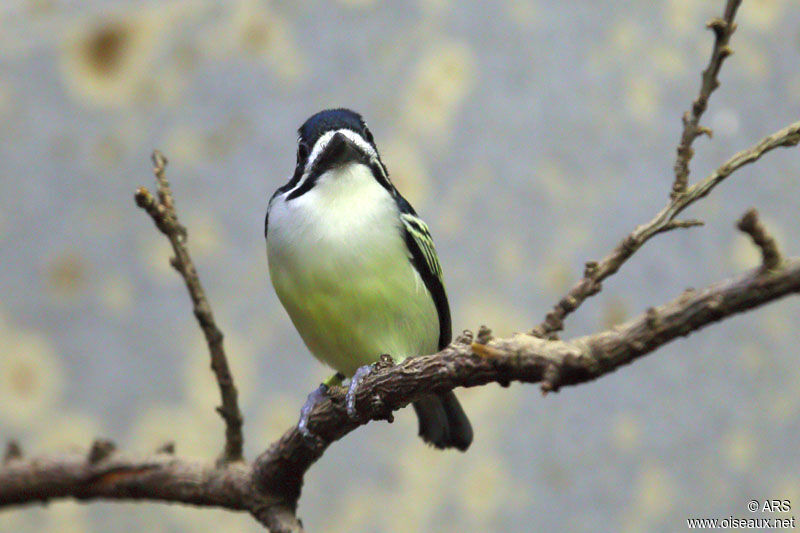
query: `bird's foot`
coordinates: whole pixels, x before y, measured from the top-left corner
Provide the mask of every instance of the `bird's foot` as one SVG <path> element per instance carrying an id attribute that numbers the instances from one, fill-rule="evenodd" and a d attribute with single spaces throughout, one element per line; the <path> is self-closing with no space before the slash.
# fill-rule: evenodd
<path id="1" fill-rule="evenodd" d="M 300 418 L 298 424 L 298 429 L 302 436 L 309 442 L 314 443 L 318 438 L 308 429 L 308 423 L 310 416 L 317 404 L 326 398 L 329 388 L 324 382 L 319 387 L 309 394 L 306 401 L 300 411 Z"/>
<path id="2" fill-rule="evenodd" d="M 308 423 L 311 415 L 317 404 L 326 398 L 331 387 L 340 386 L 345 377 L 341 372 L 336 372 L 320 384 L 319 387 L 309 394 L 306 401 L 301 409 L 298 425 L 298 430 L 307 442 L 314 445 L 321 440 L 309 430 Z"/>
<path id="3" fill-rule="evenodd" d="M 348 390 L 346 394 L 346 404 L 348 416 L 353 420 L 358 420 L 358 414 L 356 410 L 356 395 L 360 384 L 373 370 L 373 365 L 365 365 L 360 367 L 359 367 L 351 378 Z"/>

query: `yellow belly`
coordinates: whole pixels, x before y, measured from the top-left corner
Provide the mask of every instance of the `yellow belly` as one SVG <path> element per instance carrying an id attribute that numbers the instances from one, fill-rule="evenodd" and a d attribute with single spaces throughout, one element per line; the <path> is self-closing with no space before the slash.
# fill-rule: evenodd
<path id="1" fill-rule="evenodd" d="M 369 168 L 357 164 L 322 175 L 314 188 L 290 202 L 277 204 L 271 212 L 267 240 L 267 248 L 271 280 L 278 296 L 310 351 L 319 359 L 348 377 L 359 367 L 377 361 L 381 354 L 389 354 L 396 360 L 437 351 L 439 332 L 438 315 L 432 298 L 410 261 L 402 233 L 398 209 L 392 197 L 371 175 Z"/>
<path id="2" fill-rule="evenodd" d="M 273 272 L 272 277 L 276 292 L 309 350 L 319 359 L 347 376 L 352 375 L 358 367 L 377 361 L 381 354 L 388 354 L 398 361 L 410 356 L 436 352 L 438 338 L 438 319 L 433 301 L 408 260 L 400 257 L 403 262 L 345 275 L 340 272 Z"/>

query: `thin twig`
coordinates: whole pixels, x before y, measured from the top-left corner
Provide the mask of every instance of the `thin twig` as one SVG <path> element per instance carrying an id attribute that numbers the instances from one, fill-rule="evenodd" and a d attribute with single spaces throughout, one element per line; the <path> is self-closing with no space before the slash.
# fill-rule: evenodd
<path id="1" fill-rule="evenodd" d="M 694 219 L 690 219 L 686 220 L 672 220 L 666 224 L 658 230 L 659 233 L 664 232 L 670 231 L 674 229 L 681 228 L 689 228 L 703 226 L 704 222 L 700 220 Z"/>
<path id="2" fill-rule="evenodd" d="M 730 39 L 736 28 L 734 17 L 742 0 L 728 0 L 722 18 L 714 18 L 706 26 L 714 32 L 715 40 L 708 66 L 703 72 L 699 94 L 692 104 L 690 111 L 686 111 L 682 117 L 683 127 L 681 138 L 676 151 L 676 160 L 674 166 L 675 179 L 672 187 L 671 198 L 674 198 L 685 192 L 688 183 L 689 165 L 694 153 L 691 145 L 697 137 L 703 134 L 711 135 L 711 129 L 699 126 L 700 119 L 707 107 L 711 93 L 719 86 L 718 75 L 724 59 L 733 53 L 729 45 Z"/>
<path id="3" fill-rule="evenodd" d="M 179 223 L 170 187 L 165 175 L 166 159 L 158 150 L 153 155 L 154 173 L 158 186 L 158 200 L 145 187 L 141 187 L 136 191 L 135 198 L 137 205 L 147 211 L 160 231 L 169 239 L 175 254 L 170 263 L 180 274 L 184 280 L 192 301 L 194 313 L 205 336 L 209 349 L 211 360 L 211 366 L 219 386 L 222 404 L 217 410 L 226 423 L 226 436 L 224 450 L 219 460 L 224 464 L 243 459 L 243 439 L 242 430 L 243 420 L 237 399 L 238 394 L 228 364 L 223 345 L 223 334 L 216 324 L 211 308 L 188 250 L 186 229 Z"/>
<path id="4" fill-rule="evenodd" d="M 155 453 L 158 454 L 162 454 L 175 455 L 175 441 L 167 441 L 161 445 L 156 448 Z"/>
<path id="5" fill-rule="evenodd" d="M 562 298 L 546 316 L 544 321 L 529 332 L 534 335 L 553 339 L 557 337 L 557 332 L 563 329 L 564 318 L 573 312 L 589 297 L 600 292 L 603 280 L 610 276 L 653 235 L 681 227 L 685 228 L 700 225 L 694 221 L 680 222 L 673 220 L 683 209 L 711 190 L 719 182 L 706 178 L 700 188 L 692 187 L 691 195 L 687 188 L 689 171 L 688 166 L 693 154 L 692 143 L 701 133 L 711 135 L 710 129 L 699 126 L 699 120 L 706 109 L 710 95 L 719 86 L 718 75 L 724 58 L 732 53 L 728 44 L 736 26 L 733 19 L 742 0 L 728 0 L 722 18 L 715 18 L 707 24 L 716 36 L 709 64 L 702 74 L 700 92 L 691 109 L 683 115 L 683 130 L 674 167 L 676 177 L 673 185 L 669 204 L 650 222 L 637 228 L 600 262 L 592 261 L 587 263 L 583 278 Z M 736 156 L 715 173 L 721 180 L 741 165 L 734 166 Z M 769 150 L 760 150 L 758 146 L 740 154 L 746 153 L 757 158 Z M 767 140 L 783 132 L 779 132 L 761 141 Z"/>
<path id="6" fill-rule="evenodd" d="M 743 166 L 754 162 L 775 148 L 795 146 L 800 142 L 800 122 L 796 122 L 766 137 L 750 148 L 737 153 L 702 181 L 691 186 L 682 194 L 674 198 L 649 222 L 639 226 L 619 243 L 611 252 L 600 261 L 587 263 L 584 275 L 554 307 L 542 323 L 529 332 L 535 336 L 553 338 L 555 333 L 563 329 L 563 320 L 583 303 L 586 299 L 600 291 L 602 281 L 612 275 L 646 242 L 655 235 L 676 227 L 685 227 L 688 223 L 676 223 L 675 218 L 686 208 L 707 195 L 722 181 Z M 692 220 L 687 225 L 694 225 Z"/>
<path id="7" fill-rule="evenodd" d="M 775 239 L 769 234 L 766 228 L 760 220 L 756 209 L 752 208 L 745 213 L 737 223 L 737 227 L 751 237 L 754 243 L 760 250 L 762 257 L 762 265 L 765 270 L 773 270 L 781 263 L 781 255 Z"/>
<path id="8" fill-rule="evenodd" d="M 109 458 L 116 451 L 116 445 L 111 440 L 105 439 L 96 439 L 92 445 L 87 456 L 88 463 L 93 465 L 101 462 Z"/>
<path id="9" fill-rule="evenodd" d="M 21 447 L 16 440 L 10 440 L 6 445 L 2 460 L 2 464 L 6 464 L 16 460 L 21 459 L 23 455 Z"/>

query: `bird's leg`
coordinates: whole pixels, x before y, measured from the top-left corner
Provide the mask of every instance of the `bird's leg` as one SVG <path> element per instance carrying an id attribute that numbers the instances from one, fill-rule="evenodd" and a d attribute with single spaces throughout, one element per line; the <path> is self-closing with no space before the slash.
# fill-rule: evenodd
<path id="1" fill-rule="evenodd" d="M 341 386 L 344 379 L 345 379 L 345 375 L 340 372 L 337 372 L 327 378 L 322 384 L 329 388 L 336 386 Z"/>
<path id="2" fill-rule="evenodd" d="M 342 373 L 337 372 L 320 384 L 319 387 L 310 393 L 300 412 L 300 418 L 298 424 L 298 429 L 302 436 L 308 440 L 314 440 L 312 433 L 308 428 L 308 422 L 311 414 L 318 403 L 326 398 L 329 388 L 335 386 L 340 386 L 345 377 Z"/>
<path id="3" fill-rule="evenodd" d="M 353 420 L 358 420 L 358 415 L 356 409 L 356 396 L 359 385 L 373 370 L 373 365 L 365 365 L 360 367 L 359 367 L 351 378 L 348 390 L 346 394 L 346 404 L 348 416 Z"/>

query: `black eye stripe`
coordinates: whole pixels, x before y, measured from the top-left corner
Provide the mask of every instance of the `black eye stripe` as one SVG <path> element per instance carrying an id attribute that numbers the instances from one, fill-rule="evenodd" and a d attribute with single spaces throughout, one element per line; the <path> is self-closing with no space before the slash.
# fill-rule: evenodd
<path id="1" fill-rule="evenodd" d="M 309 149 L 305 143 L 300 143 L 298 146 L 297 156 L 298 158 L 298 162 L 300 162 L 304 160 L 308 157 L 309 153 Z"/>

